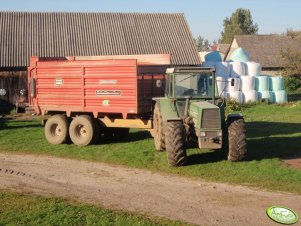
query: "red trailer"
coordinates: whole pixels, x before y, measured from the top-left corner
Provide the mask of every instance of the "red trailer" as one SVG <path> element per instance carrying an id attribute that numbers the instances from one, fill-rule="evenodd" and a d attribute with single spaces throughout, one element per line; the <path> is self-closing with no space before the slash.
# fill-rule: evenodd
<path id="1" fill-rule="evenodd" d="M 46 115 L 51 115 L 45 125 L 45 134 L 46 138 L 50 143 L 57 144 L 65 142 L 69 132 L 71 140 L 78 145 L 86 145 L 99 136 L 99 131 L 100 127 L 104 128 L 104 132 L 109 136 L 114 136 L 119 137 L 128 133 L 129 128 L 135 128 L 152 129 L 152 123 L 151 119 L 153 108 L 152 98 L 164 95 L 162 83 L 166 69 L 170 63 L 170 57 L 167 53 L 162 55 L 112 56 L 90 57 L 43 58 L 35 57 L 31 57 L 30 66 L 28 69 L 29 95 L 30 106 L 32 106 L 37 114 Z"/>

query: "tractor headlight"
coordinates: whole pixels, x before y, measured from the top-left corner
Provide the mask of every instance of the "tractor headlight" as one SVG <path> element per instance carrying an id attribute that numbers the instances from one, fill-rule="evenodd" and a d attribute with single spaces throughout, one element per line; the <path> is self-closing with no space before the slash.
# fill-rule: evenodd
<path id="1" fill-rule="evenodd" d="M 200 136 L 202 137 L 206 137 L 206 132 L 200 132 Z"/>
<path id="2" fill-rule="evenodd" d="M 217 134 L 218 137 L 222 137 L 223 133 L 222 135 L 222 131 L 218 131 Z"/>

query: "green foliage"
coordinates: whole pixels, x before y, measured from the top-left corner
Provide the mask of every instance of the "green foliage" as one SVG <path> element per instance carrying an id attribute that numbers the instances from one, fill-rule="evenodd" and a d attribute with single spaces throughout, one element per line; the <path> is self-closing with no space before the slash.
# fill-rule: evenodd
<path id="1" fill-rule="evenodd" d="M 252 34 L 256 34 L 258 31 L 258 27 L 257 23 L 253 24 L 253 21 L 252 16 L 250 10 L 246 9 L 239 8 L 232 14 L 230 18 L 226 17 L 223 23 L 224 29 L 221 33 L 221 37 L 220 42 L 223 43 L 229 44 L 232 42 L 234 35 Z"/>
<path id="2" fill-rule="evenodd" d="M 229 114 L 234 113 L 239 113 L 243 110 L 242 109 L 241 103 L 240 105 L 237 101 L 230 99 L 228 100 L 227 100 L 225 112 L 226 116 Z"/>
<path id="3" fill-rule="evenodd" d="M 22 121 L 0 120 L 0 151 L 4 151 L 14 153 L 30 153 L 41 154 L 105 162 L 169 173 L 185 176 L 191 176 L 208 180 L 239 184 L 243 184 L 275 190 L 294 192 L 301 194 L 301 171 L 296 169 L 292 169 L 282 164 L 280 159 L 291 156 L 301 154 L 301 113 L 301 102 L 294 102 L 284 105 L 268 104 L 261 104 L 242 106 L 241 112 L 242 112 L 246 121 L 247 132 L 248 154 L 247 160 L 243 162 L 232 163 L 226 160 L 227 155 L 226 151 L 214 151 L 205 149 L 201 150 L 195 147 L 191 147 L 187 150 L 189 166 L 174 168 L 167 166 L 166 152 L 156 152 L 154 149 L 154 141 L 147 131 L 132 130 L 127 140 L 110 142 L 102 139 L 98 145 L 92 145 L 85 147 L 78 147 L 72 144 L 56 145 L 51 145 L 46 142 L 43 133 L 43 129 L 40 124 L 40 120 L 36 121 Z M 231 107 L 233 110 L 237 107 Z"/>
<path id="4" fill-rule="evenodd" d="M 122 226 L 127 225 L 145 226 L 158 225 L 185 225 L 187 224 L 156 218 L 152 219 L 138 214 L 131 214 L 118 211 L 112 211 L 88 205 L 69 202 L 60 198 L 46 198 L 30 195 L 22 195 L 0 191 L 0 225 L 77 225 L 118 225 Z"/>
<path id="5" fill-rule="evenodd" d="M 200 36 L 199 36 L 196 38 L 195 39 L 197 50 L 198 52 L 205 51 L 209 51 L 210 49 L 210 44 L 208 40 L 203 38 Z"/>
<path id="6" fill-rule="evenodd" d="M 297 76 L 289 76 L 285 77 L 285 90 L 289 93 L 298 93 L 298 90 L 301 89 L 301 81 L 299 77 Z"/>
<path id="7" fill-rule="evenodd" d="M 287 29 L 286 35 L 294 39 L 297 38 L 301 37 L 301 31 L 299 30 Z"/>
<path id="8" fill-rule="evenodd" d="M 288 50 L 281 51 L 281 53 L 283 60 L 283 68 L 284 66 L 283 74 L 286 76 L 294 76 L 299 78 L 300 80 L 301 78 L 301 51 L 295 51 L 291 49 L 286 49 Z M 300 46 L 301 44 L 301 39 L 300 41 Z"/>

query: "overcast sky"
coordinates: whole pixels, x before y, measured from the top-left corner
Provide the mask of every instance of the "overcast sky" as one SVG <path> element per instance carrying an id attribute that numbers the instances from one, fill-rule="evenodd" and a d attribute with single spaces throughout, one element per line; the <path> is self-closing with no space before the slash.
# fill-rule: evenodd
<path id="1" fill-rule="evenodd" d="M 223 28 L 223 19 L 230 16 L 237 8 L 243 8 L 250 9 L 253 16 L 253 21 L 259 24 L 259 34 L 280 33 L 284 32 L 289 28 L 301 30 L 301 0 L 211 0 L 129 0 L 131 1 L 120 0 L 69 0 L 0 0 L 0 11 L 46 11 L 51 12 L 55 11 L 64 12 L 150 12 L 171 12 L 184 13 L 186 17 L 194 38 L 199 35 L 212 41 L 218 39 Z"/>

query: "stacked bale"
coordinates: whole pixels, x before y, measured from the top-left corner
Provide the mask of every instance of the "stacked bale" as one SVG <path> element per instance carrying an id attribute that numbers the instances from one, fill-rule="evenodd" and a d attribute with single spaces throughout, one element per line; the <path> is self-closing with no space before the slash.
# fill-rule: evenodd
<path id="1" fill-rule="evenodd" d="M 276 103 L 282 104 L 286 102 L 287 102 L 287 94 L 284 89 L 284 80 L 282 76 L 277 76 L 275 77 L 269 77 L 269 86 L 272 97 L 273 102 Z"/>
<path id="2" fill-rule="evenodd" d="M 240 103 L 245 103 L 261 101 L 266 101 L 272 103 L 283 103 L 287 102 L 287 95 L 284 89 L 284 81 L 282 76 L 276 76 L 278 77 L 261 75 L 261 71 L 262 67 L 259 63 L 250 61 L 249 54 L 243 49 L 239 48 L 231 54 L 231 62 L 221 62 L 216 52 L 208 57 L 206 58 L 212 60 L 203 63 L 203 66 L 208 67 L 214 67 L 216 71 L 216 77 L 217 75 L 216 83 L 219 96 L 226 99 L 227 98 L 233 99 Z M 234 79 L 234 85 L 231 84 Z"/>

